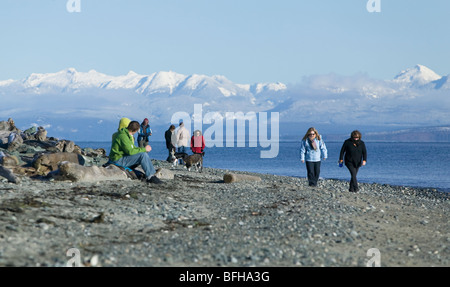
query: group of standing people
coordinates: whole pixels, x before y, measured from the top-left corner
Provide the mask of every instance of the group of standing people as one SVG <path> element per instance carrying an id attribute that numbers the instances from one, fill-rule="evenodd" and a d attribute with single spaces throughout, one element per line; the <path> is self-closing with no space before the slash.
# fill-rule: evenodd
<path id="1" fill-rule="evenodd" d="M 187 153 L 189 145 L 191 150 L 195 154 L 200 154 L 204 155 L 204 150 L 206 146 L 204 138 L 200 130 L 196 130 L 190 138 L 189 130 L 185 126 L 183 121 L 180 121 L 178 130 L 176 130 L 174 125 L 171 125 L 165 133 L 166 146 L 168 150 L 169 154 L 167 160 L 170 161 L 172 156 L 172 152 L 175 151 L 179 153 Z"/>
<path id="2" fill-rule="evenodd" d="M 309 186 L 316 187 L 320 176 L 321 159 L 326 160 L 328 157 L 328 152 L 324 141 L 318 131 L 314 127 L 310 127 L 301 142 L 300 153 L 300 158 L 302 163 L 306 163 L 307 175 Z M 358 130 L 354 130 L 351 134 L 349 139 L 345 140 L 341 148 L 339 158 L 339 167 L 345 165 L 349 170 L 351 177 L 349 188 L 349 192 L 358 192 L 359 190 L 357 179 L 357 174 L 360 167 L 366 165 L 367 159 L 367 152 L 365 144 L 361 139 L 362 135 Z"/>

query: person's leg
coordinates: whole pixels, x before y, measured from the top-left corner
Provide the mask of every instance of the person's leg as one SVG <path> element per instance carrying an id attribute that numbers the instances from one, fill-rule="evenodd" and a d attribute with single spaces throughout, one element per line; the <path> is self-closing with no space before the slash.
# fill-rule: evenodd
<path id="1" fill-rule="evenodd" d="M 313 186 L 315 185 L 314 180 L 315 176 L 314 172 L 315 172 L 314 166 L 314 162 L 310 162 L 306 161 L 307 176 L 308 180 L 309 186 Z"/>
<path id="2" fill-rule="evenodd" d="M 139 153 L 135 155 L 127 156 L 122 157 L 122 158 L 115 162 L 113 163 L 116 163 L 124 167 L 133 167 L 138 165 L 142 165 L 141 166 L 145 173 L 147 179 L 151 178 L 156 172 L 156 171 L 152 163 L 150 158 L 147 153 L 143 152 L 144 153 Z"/>
<path id="3" fill-rule="evenodd" d="M 315 162 L 314 169 L 314 180 L 315 186 L 317 186 L 320 175 L 320 171 L 321 163 L 319 160 L 319 162 Z"/>
<path id="4" fill-rule="evenodd" d="M 181 146 L 179 147 L 178 148 L 178 152 L 181 153 L 186 153 L 186 148 L 185 146 Z M 183 159 L 181 158 L 180 157 L 179 162 L 182 166 L 184 163 Z"/>
<path id="5" fill-rule="evenodd" d="M 356 192 L 358 191 L 357 176 L 357 175 L 359 168 L 352 166 L 354 165 L 349 164 L 347 165 L 346 165 L 351 175 L 351 178 L 349 186 L 349 191 L 352 192 Z"/>

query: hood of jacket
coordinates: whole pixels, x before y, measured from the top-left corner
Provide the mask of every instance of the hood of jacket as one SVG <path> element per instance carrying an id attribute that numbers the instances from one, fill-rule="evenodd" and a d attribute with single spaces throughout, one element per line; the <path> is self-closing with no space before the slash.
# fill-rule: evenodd
<path id="1" fill-rule="evenodd" d="M 118 131 L 119 129 L 119 131 L 123 129 L 123 128 L 127 128 L 131 121 L 130 119 L 126 118 L 122 118 L 119 123 Z"/>

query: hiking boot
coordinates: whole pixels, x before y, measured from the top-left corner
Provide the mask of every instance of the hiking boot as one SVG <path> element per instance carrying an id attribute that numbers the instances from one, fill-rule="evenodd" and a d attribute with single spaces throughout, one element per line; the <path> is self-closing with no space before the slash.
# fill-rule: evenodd
<path id="1" fill-rule="evenodd" d="M 163 181 L 158 178 L 159 177 L 153 176 L 149 179 L 148 178 L 146 182 L 148 183 L 157 184 L 163 184 Z"/>

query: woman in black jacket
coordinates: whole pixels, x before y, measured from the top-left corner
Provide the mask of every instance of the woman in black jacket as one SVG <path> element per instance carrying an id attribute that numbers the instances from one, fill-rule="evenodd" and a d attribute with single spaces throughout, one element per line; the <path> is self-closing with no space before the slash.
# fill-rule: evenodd
<path id="1" fill-rule="evenodd" d="M 361 139 L 361 134 L 357 129 L 351 133 L 351 137 L 344 142 L 340 152 L 339 163 L 341 164 L 345 161 L 345 166 L 349 169 L 351 176 L 349 191 L 352 192 L 358 192 L 359 188 L 358 189 L 357 175 L 358 171 L 361 166 L 365 166 L 367 161 L 367 152 L 365 144 Z"/>

